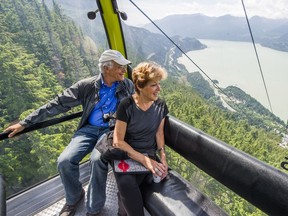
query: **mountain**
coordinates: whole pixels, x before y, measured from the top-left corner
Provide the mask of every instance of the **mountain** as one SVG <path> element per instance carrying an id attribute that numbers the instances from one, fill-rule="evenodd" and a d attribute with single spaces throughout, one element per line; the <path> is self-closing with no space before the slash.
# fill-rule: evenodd
<path id="1" fill-rule="evenodd" d="M 178 78 L 184 74 L 188 73 L 188 72 L 183 65 L 178 64 L 176 60 L 183 54 L 179 49 L 176 49 L 175 45 L 164 36 L 161 34 L 156 33 L 152 33 L 144 28 L 134 27 L 123 24 L 123 28 L 124 32 L 129 32 L 129 34 L 124 34 L 125 38 L 128 52 L 129 59 L 136 65 L 139 61 L 147 60 L 154 61 L 166 67 L 168 71 L 170 76 L 176 76 Z M 203 44 L 198 40 L 194 38 L 186 37 L 174 36 L 170 38 L 183 52 L 188 52 L 194 50 L 198 50 L 206 48 L 207 46 Z"/>
<path id="2" fill-rule="evenodd" d="M 268 122 L 276 122 L 278 128 L 286 124 L 273 114 L 252 97 L 240 89 L 232 86 L 220 90 L 203 78 L 200 73 L 189 73 L 186 69 L 184 65 L 178 63 L 177 59 L 184 54 L 174 45 L 176 44 L 182 51 L 186 53 L 193 50 L 205 49 L 207 46 L 195 38 L 206 38 L 228 40 L 236 40 L 240 41 L 247 40 L 251 40 L 245 19 L 228 15 L 220 17 L 210 17 L 200 14 L 193 14 L 191 15 L 172 15 L 155 22 L 164 30 L 167 35 L 171 35 L 170 40 L 149 25 L 144 28 L 129 26 L 122 22 L 122 26 L 126 43 L 128 56 L 134 66 L 141 61 L 148 60 L 155 61 L 162 65 L 167 69 L 169 76 L 174 78 L 180 82 L 190 86 L 198 92 L 203 98 L 222 109 L 234 112 L 240 118 L 248 118 L 251 124 L 266 127 Z M 88 10 L 84 8 L 79 8 L 78 13 L 74 14 L 70 4 L 68 2 L 61 0 L 63 12 L 71 18 L 81 27 L 85 34 L 92 38 L 97 45 L 102 44 L 105 39 L 104 29 L 97 28 L 95 32 L 90 29 L 86 14 Z M 276 46 L 270 39 L 275 37 L 275 35 L 284 35 L 286 31 L 283 27 L 287 22 L 284 20 L 276 20 L 266 19 L 259 17 L 252 17 L 251 22 L 258 27 L 254 31 L 261 36 L 263 41 L 269 42 L 269 38 L 271 45 Z M 93 22 L 99 23 L 102 20 L 98 17 Z M 256 112 L 252 109 L 256 107 L 258 108 Z M 242 100 L 242 103 L 237 103 Z M 285 36 L 281 39 L 284 40 Z M 245 106 L 249 107 L 244 109 Z"/>
<path id="3" fill-rule="evenodd" d="M 184 15 L 171 15 L 155 21 L 155 22 L 164 32 L 170 36 L 178 35 L 184 37 L 191 37 L 199 39 L 229 40 L 234 41 L 238 41 L 251 42 L 251 37 L 246 19 L 243 17 L 237 17 L 228 15 L 217 17 L 211 17 L 201 14 L 188 14 Z M 282 51 L 288 52 L 288 19 L 269 19 L 257 16 L 255 16 L 249 19 L 249 22 L 255 42 L 259 43 L 263 46 Z M 153 24 L 147 24 L 142 27 L 152 32 L 156 30 Z"/>

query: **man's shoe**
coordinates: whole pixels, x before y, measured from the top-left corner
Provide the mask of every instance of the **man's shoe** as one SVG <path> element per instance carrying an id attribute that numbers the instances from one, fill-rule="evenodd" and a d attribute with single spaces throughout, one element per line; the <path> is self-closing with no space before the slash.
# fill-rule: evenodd
<path id="1" fill-rule="evenodd" d="M 82 200 L 84 198 L 85 192 L 83 188 L 81 194 L 81 195 L 78 201 L 73 205 L 67 205 L 69 204 L 65 203 L 59 214 L 59 216 L 73 216 L 75 213 L 79 204 Z"/>

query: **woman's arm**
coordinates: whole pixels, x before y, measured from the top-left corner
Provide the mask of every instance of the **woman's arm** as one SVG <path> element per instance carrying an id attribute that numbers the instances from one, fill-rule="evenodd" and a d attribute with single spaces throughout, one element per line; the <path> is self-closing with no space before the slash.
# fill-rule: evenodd
<path id="1" fill-rule="evenodd" d="M 160 158 L 161 163 L 163 164 L 165 169 L 161 171 L 163 173 L 161 177 L 164 178 L 168 173 L 168 165 L 166 159 L 165 145 L 164 132 L 164 128 L 165 118 L 163 118 L 157 130 L 156 135 L 157 148 L 159 152 Z"/>
<path id="2" fill-rule="evenodd" d="M 119 120 L 116 120 L 116 121 L 113 138 L 113 146 L 114 148 L 118 148 L 128 153 L 128 156 L 132 159 L 141 163 L 149 170 L 154 174 L 156 174 L 155 169 L 161 170 L 165 170 L 165 168 L 162 164 L 157 162 L 158 161 L 153 160 L 139 152 L 135 150 L 126 142 L 124 140 L 125 135 L 127 127 L 127 123 L 123 121 Z"/>

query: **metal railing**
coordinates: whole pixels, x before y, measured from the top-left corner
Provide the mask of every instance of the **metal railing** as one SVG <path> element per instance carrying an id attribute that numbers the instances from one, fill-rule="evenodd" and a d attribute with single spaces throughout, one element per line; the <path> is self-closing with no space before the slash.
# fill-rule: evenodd
<path id="1" fill-rule="evenodd" d="M 51 119 L 49 120 L 37 123 L 26 128 L 22 131 L 15 135 L 18 135 L 29 132 L 43 128 L 54 125 L 58 124 L 62 122 L 71 120 L 81 116 L 83 112 L 79 112 L 64 116 L 56 118 Z M 8 136 L 9 132 L 2 132 L 4 133 L 0 133 L 0 141 L 8 138 Z"/>

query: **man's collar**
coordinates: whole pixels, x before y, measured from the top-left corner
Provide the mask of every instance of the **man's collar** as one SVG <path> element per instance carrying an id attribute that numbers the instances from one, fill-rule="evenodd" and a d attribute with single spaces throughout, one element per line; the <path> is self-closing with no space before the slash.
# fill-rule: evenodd
<path id="1" fill-rule="evenodd" d="M 119 81 L 117 81 L 113 82 L 112 86 L 108 87 L 110 86 L 106 86 L 108 85 L 104 82 L 103 74 L 102 73 L 100 74 L 101 86 L 105 86 L 110 88 L 113 87 L 117 86 L 119 83 Z"/>
<path id="2" fill-rule="evenodd" d="M 103 74 L 101 73 L 100 75 L 101 85 L 106 85 L 104 81 Z"/>

